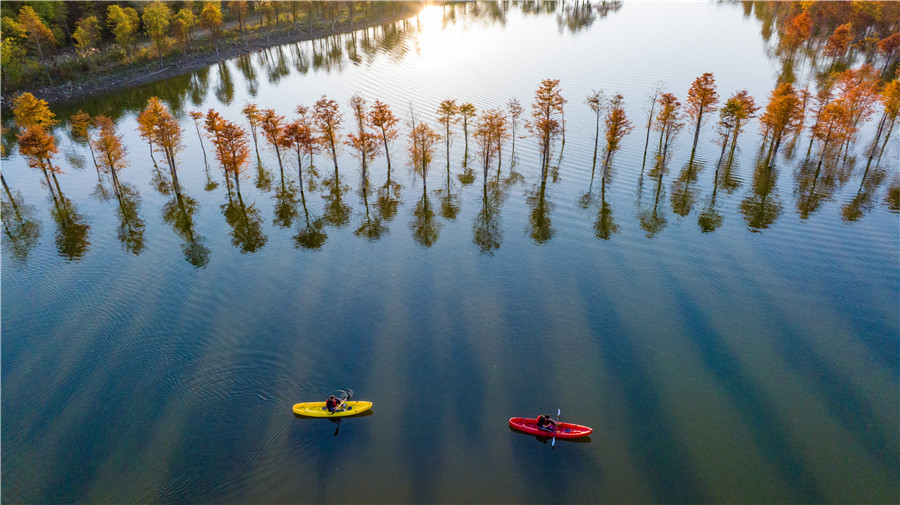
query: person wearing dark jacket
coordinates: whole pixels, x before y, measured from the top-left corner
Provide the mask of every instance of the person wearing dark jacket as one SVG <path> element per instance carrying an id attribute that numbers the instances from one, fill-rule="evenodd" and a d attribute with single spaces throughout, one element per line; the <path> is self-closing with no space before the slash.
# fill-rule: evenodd
<path id="1" fill-rule="evenodd" d="M 550 432 L 554 432 L 556 429 L 556 422 L 552 420 L 549 414 L 545 414 L 537 417 L 537 425 L 538 429 Z"/>

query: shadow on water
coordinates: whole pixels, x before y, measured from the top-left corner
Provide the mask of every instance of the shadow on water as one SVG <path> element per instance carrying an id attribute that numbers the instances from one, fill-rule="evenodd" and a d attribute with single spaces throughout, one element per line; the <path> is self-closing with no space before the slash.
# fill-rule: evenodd
<path id="1" fill-rule="evenodd" d="M 744 368 L 717 335 L 716 331 L 707 323 L 702 310 L 691 302 L 677 284 L 673 282 L 674 288 L 673 299 L 678 301 L 687 326 L 685 334 L 691 335 L 705 365 L 731 395 L 732 403 L 747 423 L 755 439 L 757 447 L 768 456 L 785 482 L 790 483 L 790 494 L 795 497 L 790 501 L 810 503 L 825 503 L 825 497 L 815 484 L 815 480 L 803 463 L 802 458 L 791 445 L 791 437 L 773 413 L 779 410 L 745 372 Z"/>
<path id="2" fill-rule="evenodd" d="M 597 338 L 600 352 L 606 362 L 605 368 L 611 370 L 610 387 L 621 391 L 624 399 L 623 414 L 628 426 L 628 446 L 644 475 L 656 503 L 691 503 L 706 502 L 710 499 L 703 494 L 696 471 L 689 463 L 690 459 L 677 444 L 670 417 L 663 406 L 659 388 L 641 365 L 641 352 L 636 344 L 626 337 L 630 333 L 615 310 L 606 311 L 592 322 L 592 329 Z M 611 299 L 597 299 L 594 303 L 598 306 L 616 306 Z M 594 287 L 585 285 L 581 289 L 587 293 L 594 293 Z"/>

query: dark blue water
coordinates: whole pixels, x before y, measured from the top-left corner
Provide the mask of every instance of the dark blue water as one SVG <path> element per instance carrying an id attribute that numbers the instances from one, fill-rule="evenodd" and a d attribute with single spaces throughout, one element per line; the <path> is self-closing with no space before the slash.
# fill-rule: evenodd
<path id="1" fill-rule="evenodd" d="M 685 128 L 663 177 L 643 166 L 645 97 L 659 79 L 683 100 L 694 77 L 711 70 L 723 97 L 745 87 L 763 104 L 782 69 L 760 36 L 760 21 L 735 4 L 628 4 L 578 29 L 567 29 L 563 5 L 545 14 L 468 3 L 465 11 L 428 7 L 415 19 L 335 38 L 272 48 L 186 76 L 58 109 L 62 119 L 79 109 L 113 116 L 128 148 L 129 167 L 119 174 L 131 191 L 121 204 L 104 176 L 100 186 L 87 149 L 58 127 L 60 183 L 69 207 L 56 207 L 37 173 L 15 151 L 3 161 L 3 176 L 16 197 L 17 208 L 3 195 L 2 314 L 2 494 L 8 502 L 257 503 L 306 502 L 424 503 L 745 502 L 899 502 L 900 232 L 896 203 L 898 143 L 892 141 L 879 164 L 866 173 L 863 153 L 875 132 L 869 123 L 847 165 L 830 161 L 811 194 L 803 161 L 805 133 L 793 154 L 780 155 L 770 173 L 758 169 L 759 123 L 751 121 L 732 163 L 715 172 L 719 154 L 711 124 L 702 129 L 695 168 L 688 166 L 692 136 Z M 359 164 L 346 146 L 339 160 L 340 191 L 335 189 L 331 159 L 315 156 L 319 177 L 306 178 L 301 201 L 294 156 L 286 156 L 283 182 L 274 153 L 260 143 L 262 168 L 251 167 L 241 184 L 243 205 L 229 191 L 206 138 L 207 167 L 188 111 L 214 109 L 238 123 L 247 100 L 287 115 L 325 94 L 339 101 L 349 124 L 348 99 L 354 92 L 430 122 L 440 99 L 470 101 L 481 111 L 517 98 L 527 107 L 541 78 L 560 79 L 566 105 L 566 142 L 555 146 L 552 175 L 542 182 L 535 138 L 521 137 L 485 181 L 475 160 L 472 181 L 464 176 L 462 131 L 455 127 L 448 177 L 445 153 L 438 148 L 425 186 L 408 165 L 404 124 L 392 152 L 392 180 L 402 187 L 388 198 L 385 157 L 370 167 L 369 192 L 364 192 Z M 186 129 L 178 167 L 183 197 L 160 187 L 146 143 L 137 136 L 135 116 L 151 96 L 161 96 Z M 636 130 L 626 138 L 605 182 L 591 172 L 593 117 L 583 99 L 599 88 L 623 94 Z M 334 421 L 294 417 L 290 406 L 348 388 L 375 405 L 370 416 Z M 507 420 L 561 409 L 563 419 L 595 428 L 589 440 L 551 442 L 511 431 Z"/>

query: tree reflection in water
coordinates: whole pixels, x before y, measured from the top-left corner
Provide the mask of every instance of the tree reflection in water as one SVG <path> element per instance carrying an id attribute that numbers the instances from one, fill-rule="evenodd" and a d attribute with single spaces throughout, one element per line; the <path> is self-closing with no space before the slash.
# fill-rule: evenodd
<path id="1" fill-rule="evenodd" d="M 232 228 L 232 243 L 243 253 L 252 253 L 257 251 L 265 245 L 268 238 L 262 231 L 262 218 L 260 212 L 253 204 L 246 206 L 239 192 L 236 201 L 229 192 L 228 202 L 222 205 L 222 210 L 227 222 Z"/>
<path id="2" fill-rule="evenodd" d="M 55 241 L 59 255 L 69 262 L 80 260 L 86 253 L 90 245 L 88 238 L 90 227 L 85 217 L 78 212 L 76 206 L 71 200 L 60 193 L 58 198 L 54 199 L 51 214 L 57 226 Z"/>
<path id="3" fill-rule="evenodd" d="M 757 161 L 750 192 L 740 204 L 739 208 L 744 217 L 750 231 L 759 232 L 771 226 L 781 214 L 783 205 L 775 188 L 778 170 L 768 164 L 768 156 L 762 155 Z"/>
<path id="4" fill-rule="evenodd" d="M 204 244 L 205 238 L 195 233 L 193 217 L 199 208 L 196 200 L 179 192 L 163 206 L 162 212 L 163 220 L 172 227 L 175 233 L 183 240 L 181 247 L 186 261 L 197 269 L 206 267 L 209 261 L 210 250 Z"/>
<path id="5" fill-rule="evenodd" d="M 5 251 L 22 264 L 26 262 L 30 253 L 39 242 L 41 231 L 41 222 L 35 216 L 35 210 L 33 206 L 25 204 L 20 191 L 12 192 L 0 174 L 6 197 L 0 201 L 0 220 L 2 220 L 5 238 L 2 243 Z"/>

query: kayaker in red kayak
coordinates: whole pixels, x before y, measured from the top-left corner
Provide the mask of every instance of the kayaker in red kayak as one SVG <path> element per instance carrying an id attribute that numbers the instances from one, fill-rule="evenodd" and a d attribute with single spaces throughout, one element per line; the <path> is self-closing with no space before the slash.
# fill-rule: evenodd
<path id="1" fill-rule="evenodd" d="M 341 400 L 336 398 L 334 395 L 330 395 L 330 396 L 326 401 L 326 406 L 329 412 L 333 413 L 338 411 L 338 407 L 342 404 Z M 339 409 L 342 410 L 344 409 Z"/>
<path id="2" fill-rule="evenodd" d="M 538 429 L 550 432 L 554 432 L 556 429 L 556 422 L 552 420 L 549 414 L 545 414 L 537 417 L 537 425 Z"/>

